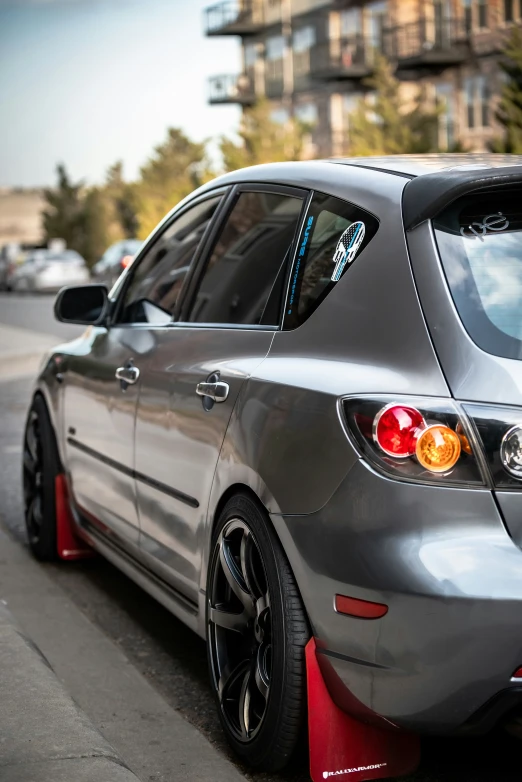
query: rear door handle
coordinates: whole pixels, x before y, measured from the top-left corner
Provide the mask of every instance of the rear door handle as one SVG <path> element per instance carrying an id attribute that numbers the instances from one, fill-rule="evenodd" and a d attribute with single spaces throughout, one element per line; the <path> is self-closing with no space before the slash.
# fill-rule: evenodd
<path id="1" fill-rule="evenodd" d="M 140 374 L 140 369 L 133 365 L 135 364 L 131 358 L 125 365 L 116 369 L 115 376 L 124 386 L 135 384 L 139 378 Z"/>
<path id="2" fill-rule="evenodd" d="M 196 393 L 200 396 L 209 398 L 218 403 L 223 402 L 227 399 L 229 392 L 229 385 L 221 381 L 216 382 L 202 382 L 197 384 L 196 389 Z"/>

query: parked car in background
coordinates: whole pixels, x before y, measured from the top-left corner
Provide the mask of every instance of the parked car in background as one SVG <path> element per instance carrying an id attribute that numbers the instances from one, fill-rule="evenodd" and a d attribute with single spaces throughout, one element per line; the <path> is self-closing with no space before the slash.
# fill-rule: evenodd
<path id="1" fill-rule="evenodd" d="M 130 264 L 139 250 L 142 244 L 141 240 L 133 239 L 127 239 L 118 242 L 110 246 L 105 252 L 102 257 L 94 266 L 92 270 L 92 275 L 95 282 L 107 285 L 108 289 L 112 287 L 120 275 Z"/>
<path id="2" fill-rule="evenodd" d="M 64 286 L 88 283 L 90 279 L 89 271 L 83 258 L 75 250 L 64 250 L 60 252 L 47 249 L 41 249 L 29 253 L 20 265 L 15 265 L 10 271 L 7 278 L 7 288 L 14 291 L 51 291 L 57 291 Z"/>

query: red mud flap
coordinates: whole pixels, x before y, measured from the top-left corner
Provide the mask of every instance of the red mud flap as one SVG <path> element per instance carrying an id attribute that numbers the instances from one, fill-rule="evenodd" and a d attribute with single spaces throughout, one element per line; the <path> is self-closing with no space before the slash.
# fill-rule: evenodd
<path id="1" fill-rule="evenodd" d="M 68 492 L 66 480 L 64 474 L 58 474 L 55 479 L 55 494 L 56 516 L 57 538 L 57 547 L 59 558 L 66 560 L 77 560 L 94 556 L 95 552 L 74 533 L 74 529 L 72 516 L 68 500 Z"/>
<path id="2" fill-rule="evenodd" d="M 307 672 L 309 735 L 310 755 L 310 771 L 313 782 L 320 782 L 332 778 L 354 782 L 395 777 L 415 771 L 420 759 L 420 746 L 418 736 L 373 726 L 355 719 L 340 709 L 331 699 L 317 661 L 315 641 L 313 637 L 305 648 Z"/>

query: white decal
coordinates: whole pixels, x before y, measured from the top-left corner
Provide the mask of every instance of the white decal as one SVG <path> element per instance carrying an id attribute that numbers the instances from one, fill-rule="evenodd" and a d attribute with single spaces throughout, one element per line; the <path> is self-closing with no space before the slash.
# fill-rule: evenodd
<path id="1" fill-rule="evenodd" d="M 385 767 L 388 763 L 381 763 L 365 766 L 360 766 L 360 767 L 334 771 L 323 771 L 323 778 L 326 779 L 332 776 L 342 775 L 346 774 L 350 774 L 364 771 L 377 769 Z"/>
<path id="2" fill-rule="evenodd" d="M 482 242 L 488 230 L 496 232 L 506 230 L 509 226 L 509 222 L 502 212 L 498 212 L 489 215 L 483 218 L 482 222 L 474 222 L 467 226 L 462 226 L 460 229 L 460 234 L 466 238 L 473 238 L 478 237 Z"/>
<path id="3" fill-rule="evenodd" d="M 353 261 L 361 245 L 365 235 L 365 226 L 363 222 L 358 221 L 353 223 L 344 231 L 339 240 L 333 257 L 333 261 L 336 265 L 331 278 L 334 283 L 338 281 L 346 265 Z"/>

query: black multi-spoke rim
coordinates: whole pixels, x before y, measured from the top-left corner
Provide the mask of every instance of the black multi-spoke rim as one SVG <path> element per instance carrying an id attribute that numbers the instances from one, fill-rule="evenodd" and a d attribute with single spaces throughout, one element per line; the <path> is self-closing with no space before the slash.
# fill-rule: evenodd
<path id="1" fill-rule="evenodd" d="M 208 612 L 211 667 L 223 717 L 233 735 L 239 740 L 245 742 L 251 741 L 260 730 L 266 712 L 270 689 L 272 658 L 272 625 L 270 599 L 265 569 L 258 545 L 250 528 L 241 519 L 233 519 L 226 524 L 218 538 L 212 557 Z"/>
<path id="2" fill-rule="evenodd" d="M 27 423 L 24 441 L 23 462 L 23 479 L 25 514 L 29 538 L 31 543 L 37 542 L 40 538 L 43 520 L 44 499 L 43 494 L 43 460 L 38 415 L 32 410 Z"/>

